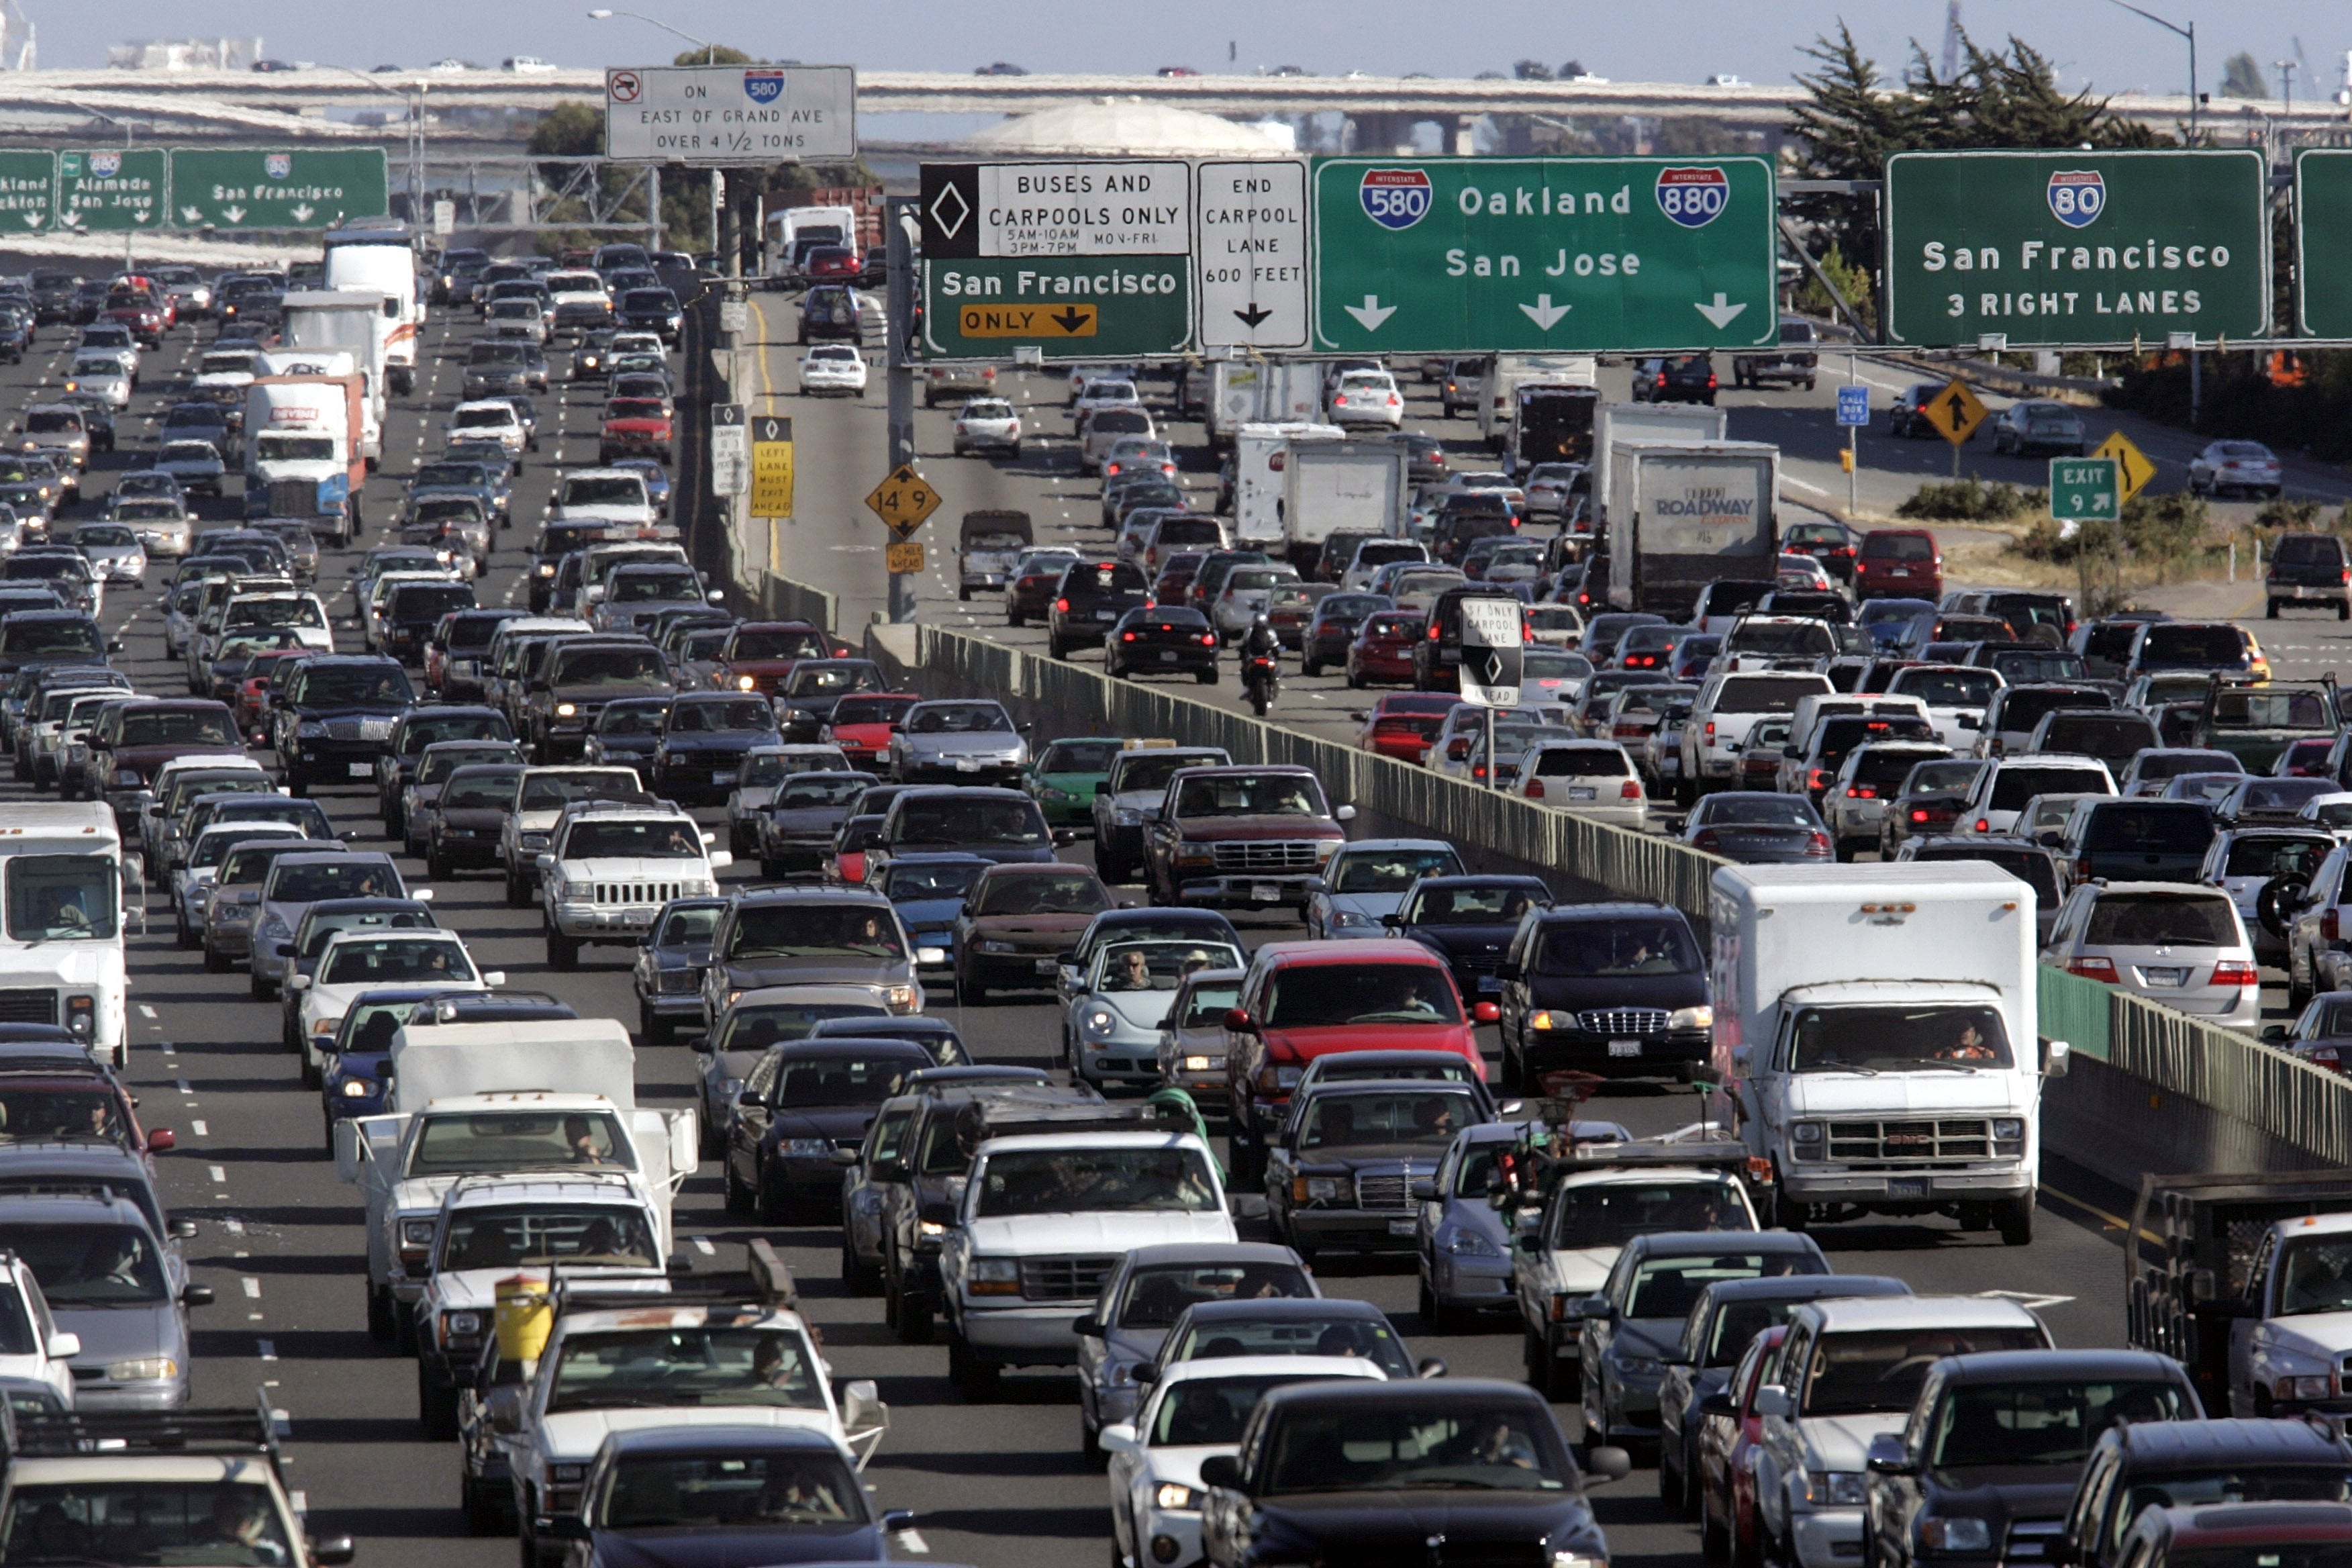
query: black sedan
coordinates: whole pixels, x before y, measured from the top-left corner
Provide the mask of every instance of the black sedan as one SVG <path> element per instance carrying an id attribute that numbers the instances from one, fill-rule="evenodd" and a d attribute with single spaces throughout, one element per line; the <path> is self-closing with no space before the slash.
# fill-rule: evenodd
<path id="1" fill-rule="evenodd" d="M 1503 954 L 1529 910 L 1552 907 L 1552 896 L 1541 879 L 1526 876 L 1475 875 L 1424 878 L 1414 883 L 1397 911 L 1386 921 L 1397 934 L 1423 942 L 1445 960 L 1465 1001 L 1494 1000 L 1499 990 L 1497 972 Z"/>
<path id="2" fill-rule="evenodd" d="M 1110 676 L 1135 679 L 1146 675 L 1192 675 L 1200 684 L 1215 684 L 1219 679 L 1218 658 L 1219 641 L 1206 616 L 1200 611 L 1185 607 L 1144 605 L 1129 610 L 1116 623 L 1106 639 L 1105 670 Z"/>
<path id="3" fill-rule="evenodd" d="M 751 1071 L 728 1126 L 723 1173 L 729 1208 L 739 1214 L 755 1209 L 761 1225 L 786 1225 L 833 1207 L 841 1189 L 841 1168 L 834 1160 L 836 1148 L 858 1148 L 880 1104 L 893 1094 L 905 1074 L 934 1065 L 932 1055 L 918 1043 L 891 1039 L 802 1040 L 774 1047 Z"/>
<path id="4" fill-rule="evenodd" d="M 602 765 L 631 765 L 646 771 L 661 742 L 672 699 L 665 696 L 618 699 L 604 705 L 584 742 L 583 762 Z"/>
<path id="5" fill-rule="evenodd" d="M 1375 612 L 1394 608 L 1394 601 L 1385 595 L 1343 592 L 1326 596 L 1317 606 L 1301 637 L 1302 674 L 1316 677 L 1328 665 L 1345 665 L 1349 649 L 1365 620 Z"/>
<path id="6" fill-rule="evenodd" d="M 1682 840 L 1690 846 L 1743 864 L 1811 863 L 1830 860 L 1832 852 L 1828 832 L 1811 802 L 1802 796 L 1757 791 L 1734 791 L 1705 795 L 1694 805 L 1686 819 Z"/>
<path id="7" fill-rule="evenodd" d="M 1086 559 L 1071 563 L 1065 571 L 1047 609 L 1048 647 L 1053 658 L 1066 658 L 1074 647 L 1101 645 L 1124 614 L 1150 603 L 1150 585 L 1138 567 L 1125 562 L 1108 559 Z"/>

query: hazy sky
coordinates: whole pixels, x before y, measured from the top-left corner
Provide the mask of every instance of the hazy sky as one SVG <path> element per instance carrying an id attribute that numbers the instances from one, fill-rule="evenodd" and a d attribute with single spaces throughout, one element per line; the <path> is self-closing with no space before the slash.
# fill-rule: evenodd
<path id="1" fill-rule="evenodd" d="M 1415 0 L 1184 0 L 1179 5 L 1116 0 L 1032 0 L 1012 5 L 876 0 L 845 6 L 774 4 L 772 0 L 658 0 L 637 7 L 698 37 L 734 43 L 761 56 L 889 68 L 966 69 L 1001 58 L 1039 70 L 1140 72 L 1172 64 L 1223 70 L 1230 44 L 1240 69 L 1292 63 L 1319 73 L 1474 75 L 1531 56 L 1556 66 L 1570 58 L 1614 80 L 1697 80 L 1723 72 L 1760 83 L 1784 81 L 1801 64 L 1795 48 L 1844 16 L 1882 66 L 1898 66 L 1912 37 L 1934 48 L 1944 29 L 1945 0 L 1488 0 L 1465 7 Z M 595 23 L 574 0 L 405 0 L 394 4 L 218 0 L 171 6 L 155 0 L 19 0 L 38 28 L 39 62 L 53 67 L 102 65 L 109 44 L 145 37 L 261 36 L 269 55 L 359 66 L 416 65 L 451 54 L 488 65 L 520 53 L 574 66 L 653 63 L 681 46 L 653 27 L 621 17 Z M 2068 86 L 2179 90 L 2186 79 L 2185 47 L 2178 38 L 2103 0 L 1963 0 L 1967 26 L 1987 41 L 2015 30 L 2058 62 Z M 2352 46 L 2352 10 L 2337 0 L 2265 0 L 2258 5 L 2152 0 L 2144 7 L 2198 27 L 2202 85 L 2211 92 L 2226 56 L 2248 48 L 2265 63 L 2294 57 L 2299 34 L 2320 97 L 2342 85 L 2344 51 Z M 2305 97 L 2307 79 L 2299 68 L 2294 96 Z"/>

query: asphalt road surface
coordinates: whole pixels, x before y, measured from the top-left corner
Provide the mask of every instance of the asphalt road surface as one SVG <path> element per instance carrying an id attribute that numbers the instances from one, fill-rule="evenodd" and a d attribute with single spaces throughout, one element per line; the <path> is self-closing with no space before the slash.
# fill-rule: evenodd
<path id="1" fill-rule="evenodd" d="M 198 1402 L 243 1405 L 259 1384 L 289 1416 L 293 1484 L 306 1494 L 316 1531 L 358 1535 L 362 1563 L 510 1563 L 512 1542 L 466 1537 L 453 1447 L 420 1439 L 412 1364 L 366 1335 L 361 1207 L 322 1152 L 320 1108 L 278 1041 L 276 1005 L 251 1001 L 244 974 L 206 974 L 199 954 L 176 950 L 160 899 L 151 933 L 131 939 L 131 1076 L 147 1125 L 175 1128 L 180 1147 L 159 1162 L 173 1207 L 200 1222 L 189 1256 L 218 1302 L 195 1313 Z M 758 1232 L 725 1214 L 715 1175 L 691 1180 L 677 1211 L 682 1244 L 727 1263 L 751 1235 L 769 1234 L 794 1268 L 838 1378 L 877 1378 L 895 1419 L 869 1475 L 882 1506 L 917 1510 L 923 1544 L 940 1560 L 1030 1568 L 1099 1567 L 1108 1547 L 1105 1481 L 1079 1455 L 1076 1407 L 1067 1374 L 1011 1374 L 997 1404 L 969 1407 L 950 1388 L 944 1346 L 902 1347 L 882 1327 L 878 1300 L 848 1298 L 836 1280 L 837 1233 L 824 1226 Z M 2116 1344 L 2123 1331 L 2115 1226 L 2076 1198 L 2051 1196 L 2032 1246 L 2018 1250 L 1943 1223 L 1831 1226 L 1818 1234 L 1842 1268 L 1901 1274 L 1922 1290 L 2011 1290 L 2042 1304 L 2062 1344 Z M 789 558 L 820 584 L 868 587 L 856 612 L 878 601 L 877 531 L 856 502 L 880 470 L 881 397 L 815 407 L 792 394 L 791 350 L 775 349 L 776 387 L 801 418 L 801 510 Z M 506 909 L 492 875 L 440 885 L 435 909 L 511 987 L 555 990 L 584 1014 L 635 1018 L 624 949 L 591 949 L 578 975 L 548 973 L 536 913 Z M 919 447 L 950 506 L 1024 505 L 1042 517 L 1045 537 L 1099 537 L 1067 447 L 1045 441 L 1022 465 L 949 462 L 943 414 L 919 416 Z M 1457 1373 L 1518 1375 L 1516 1331 L 1439 1337 L 1415 1318 L 1410 1262 L 1330 1258 L 1321 1267 L 1327 1291 L 1363 1296 L 1388 1310 L 1418 1353 L 1443 1355 Z M 384 466 L 365 498 L 373 538 L 393 519 L 402 477 L 437 445 L 470 318 L 431 324 L 419 393 L 388 420 Z M 479 589 L 484 604 L 509 601 L 551 476 L 562 461 L 593 462 L 596 393 L 542 398 L 544 441 L 516 488 L 516 518 Z M 1696 1532 L 1664 1517 L 1647 1469 L 1601 1495 L 1599 1508 L 1619 1563 L 1696 1562 Z M 980 1058 L 1046 1063 L 1055 1037 L 1048 996 L 953 1013 Z M 117 455 L 93 469 L 87 515 L 133 455 L 208 329 L 181 330 L 151 363 Z M 163 658 L 153 595 L 125 590 L 110 596 L 104 620 L 129 638 L 121 662 L 146 690 L 183 690 L 179 668 Z M 663 1106 L 690 1100 L 693 1053 L 682 1045 L 642 1052 L 640 1096 Z M 1596 1109 L 1647 1133 L 1687 1121 L 1689 1099 L 1635 1089 L 1609 1095 Z M 371 792 L 318 792 L 355 846 L 385 848 Z M 16 407 L 59 375 L 64 339 L 52 333 L 25 364 L 0 375 Z M 1308 683 L 1278 717 L 1339 706 Z M 339 590 L 356 555 L 346 552 L 321 565 L 322 588 Z M 930 586 L 923 612 L 962 626 L 954 600 Z M 346 593 L 330 598 L 345 647 L 356 647 Z M 1277 923 L 1249 923 L 1252 942 L 1295 932 Z M 774 338 L 781 311 L 773 296 L 761 301 Z"/>

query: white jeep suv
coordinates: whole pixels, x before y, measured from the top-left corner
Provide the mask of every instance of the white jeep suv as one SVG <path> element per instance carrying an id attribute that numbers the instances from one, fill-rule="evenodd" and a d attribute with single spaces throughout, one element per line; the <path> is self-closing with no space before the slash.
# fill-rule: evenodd
<path id="1" fill-rule="evenodd" d="M 565 806 L 552 830 L 550 848 L 537 857 L 550 966 L 559 971 L 576 970 L 581 948 L 592 942 L 636 942 L 664 905 L 676 899 L 715 896 L 717 871 L 733 862 L 730 851 L 710 849 L 710 837 L 689 815 L 666 803 L 644 805 L 589 800 Z"/>

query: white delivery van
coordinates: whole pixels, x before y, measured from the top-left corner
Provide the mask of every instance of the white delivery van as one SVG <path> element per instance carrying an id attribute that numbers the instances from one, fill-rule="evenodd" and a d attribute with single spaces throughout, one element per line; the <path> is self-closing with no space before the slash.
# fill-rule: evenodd
<path id="1" fill-rule="evenodd" d="M 1238 426 L 1234 433 L 1234 509 L 1237 548 L 1265 548 L 1270 554 L 1279 550 L 1284 541 L 1283 505 L 1288 454 L 1293 442 L 1342 441 L 1346 435 L 1338 426 L 1310 420 L 1276 423 L 1254 422 Z"/>
<path id="2" fill-rule="evenodd" d="M 37 1022 L 62 1026 L 118 1069 L 127 1065 L 126 1005 L 127 972 L 122 929 L 123 879 L 121 841 L 112 808 L 103 801 L 77 803 L 16 801 L 0 808 L 0 898 L 5 898 L 5 923 L 0 927 L 0 1009 L 10 1022 Z"/>
<path id="3" fill-rule="evenodd" d="M 2042 1081 L 2066 1070 L 2067 1045 L 2038 1037 L 2035 900 L 2032 889 L 1988 862 L 1916 861 L 1870 865 L 1722 867 L 1714 875 L 1711 896 L 1714 1106 L 1773 1172 L 1775 1222 L 1790 1229 L 1865 1213 L 1956 1215 L 1967 1228 L 1997 1229 L 2010 1246 L 2031 1241 L 2038 1173 Z"/>
<path id="4" fill-rule="evenodd" d="M 376 300 L 381 312 L 383 373 L 388 393 L 404 397 L 414 392 L 419 329 L 425 317 L 414 254 L 405 244 L 352 243 L 331 246 L 325 254 L 326 291 L 363 293 Z"/>
<path id="5" fill-rule="evenodd" d="M 308 363 L 319 353 L 341 351 L 352 356 L 349 368 L 362 375 L 368 391 L 367 420 L 363 433 L 363 453 L 373 468 L 381 457 L 381 427 L 387 393 L 385 384 L 389 339 L 398 325 L 398 303 L 389 297 L 362 290 L 295 290 L 283 296 L 283 348 L 260 356 L 271 366 L 261 374 L 342 374 L 343 370 L 296 371 L 285 367 L 298 361 Z"/>

